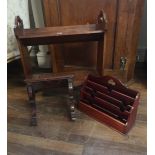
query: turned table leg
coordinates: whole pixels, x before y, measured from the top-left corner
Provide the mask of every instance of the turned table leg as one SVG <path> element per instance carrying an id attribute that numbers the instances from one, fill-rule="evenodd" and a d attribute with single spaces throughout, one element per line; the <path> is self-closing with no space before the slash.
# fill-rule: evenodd
<path id="1" fill-rule="evenodd" d="M 35 95 L 35 91 L 32 85 L 31 84 L 27 84 L 27 91 L 29 99 L 29 102 L 32 108 L 32 111 L 30 125 L 32 126 L 36 126 L 37 124 L 36 109 Z"/>
<path id="2" fill-rule="evenodd" d="M 71 78 L 69 79 L 68 80 L 68 84 L 69 98 L 69 108 L 70 112 L 71 120 L 76 120 L 75 111 L 74 97 L 73 92 L 73 79 Z"/>

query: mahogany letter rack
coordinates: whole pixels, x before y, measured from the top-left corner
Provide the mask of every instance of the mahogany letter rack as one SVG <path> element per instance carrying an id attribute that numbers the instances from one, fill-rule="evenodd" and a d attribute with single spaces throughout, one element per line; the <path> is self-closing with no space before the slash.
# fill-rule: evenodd
<path id="1" fill-rule="evenodd" d="M 62 74 L 64 73 L 56 73 L 56 75 L 50 74 L 40 74 L 36 75 L 32 73 L 32 69 L 28 52 L 27 46 L 40 45 L 44 45 L 57 44 L 71 42 L 81 42 L 96 41 L 98 42 L 97 51 L 97 63 L 96 68 L 99 75 L 102 75 L 104 70 L 104 60 L 103 62 L 104 54 L 103 49 L 104 39 L 104 35 L 106 23 L 105 14 L 101 11 L 98 17 L 98 20 L 96 24 L 79 25 L 69 26 L 46 27 L 42 28 L 26 29 L 24 29 L 23 24 L 23 22 L 19 16 L 16 17 L 15 22 L 15 26 L 14 30 L 18 45 L 20 52 L 21 59 L 25 77 L 25 81 L 27 85 L 27 90 L 29 98 L 29 101 L 32 106 L 32 118 L 31 122 L 32 126 L 37 124 L 36 119 L 36 111 L 35 94 L 38 90 L 35 90 L 35 85 L 39 83 L 43 83 L 48 81 L 59 80 L 67 79 L 69 84 L 68 88 L 70 93 L 70 98 L 72 101 L 70 105 L 71 119 L 75 121 L 75 106 L 73 103 L 73 93 L 72 95 L 73 87 L 73 77 L 74 75 L 68 73 Z"/>
<path id="2" fill-rule="evenodd" d="M 98 76 L 89 75 L 84 83 L 80 93 L 80 101 L 78 105 L 78 109 L 90 116 L 103 123 L 125 134 L 130 130 L 133 125 L 135 121 L 137 112 L 137 108 L 139 104 L 139 99 L 140 95 L 137 91 L 130 89 L 126 87 L 117 79 L 113 77 L 109 76 L 97 77 Z"/>

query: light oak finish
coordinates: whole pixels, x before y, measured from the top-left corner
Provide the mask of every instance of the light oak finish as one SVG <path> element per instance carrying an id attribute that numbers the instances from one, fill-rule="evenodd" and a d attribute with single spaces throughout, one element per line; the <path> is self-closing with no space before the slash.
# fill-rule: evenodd
<path id="1" fill-rule="evenodd" d="M 45 21 L 46 26 L 65 26 L 81 24 L 94 23 L 96 20 L 96 15 L 99 10 L 104 10 L 107 17 L 107 31 L 104 39 L 105 43 L 104 50 L 104 56 L 105 62 L 104 75 L 115 75 L 119 78 L 126 82 L 134 78 L 134 72 L 138 42 L 139 35 L 142 15 L 143 14 L 144 0 L 43 0 L 44 15 Z M 91 42 L 87 43 L 80 43 L 73 44 L 67 44 L 55 45 L 52 51 L 53 55 L 52 57 L 53 61 L 54 71 L 57 72 L 62 72 L 70 68 L 71 66 L 73 70 L 77 70 L 75 66 L 83 66 L 92 68 L 95 66 L 97 58 L 96 43 Z M 127 58 L 127 62 L 123 71 L 120 68 L 120 61 L 121 57 Z"/>

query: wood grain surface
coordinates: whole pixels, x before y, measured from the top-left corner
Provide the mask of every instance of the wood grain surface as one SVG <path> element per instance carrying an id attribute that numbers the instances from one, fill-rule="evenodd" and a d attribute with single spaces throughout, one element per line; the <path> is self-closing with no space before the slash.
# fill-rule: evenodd
<path id="1" fill-rule="evenodd" d="M 19 71 L 14 71 L 18 68 L 14 68 L 8 75 L 8 155 L 75 155 L 142 155 L 146 155 L 147 149 L 147 103 L 146 99 L 147 97 L 146 82 L 145 73 L 138 71 L 137 77 L 133 83 L 130 83 L 129 87 L 136 90 L 140 91 L 141 95 L 136 122 L 134 126 L 129 133 L 125 136 L 110 128 L 105 125 L 98 122 L 85 115 L 84 113 L 77 111 L 77 117 L 78 119 L 74 122 L 69 121 L 68 113 L 66 107 L 67 101 L 65 88 L 58 89 L 54 88 L 50 90 L 48 96 L 46 92 L 37 94 L 37 99 L 38 127 L 30 127 L 29 122 L 31 110 L 30 109 L 30 105 L 28 105 L 28 100 L 25 86 L 23 81 L 23 77 Z M 75 95 L 78 99 L 79 92 L 79 88 L 75 88 Z"/>

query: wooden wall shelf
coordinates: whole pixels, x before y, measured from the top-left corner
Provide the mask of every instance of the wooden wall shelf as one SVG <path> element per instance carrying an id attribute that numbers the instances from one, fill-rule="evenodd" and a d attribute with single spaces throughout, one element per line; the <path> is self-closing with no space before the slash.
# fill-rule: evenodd
<path id="1" fill-rule="evenodd" d="M 97 48 L 97 61 L 96 68 L 97 72 L 101 75 L 103 75 L 104 69 L 104 59 L 104 34 L 106 30 L 106 23 L 105 14 L 101 10 L 97 19 L 99 19 L 98 20 L 96 24 L 79 25 L 69 26 L 48 27 L 43 28 L 25 29 L 23 27 L 23 21 L 18 17 L 16 20 L 16 28 L 14 29 L 15 35 L 16 36 L 20 51 L 21 57 L 22 62 L 25 76 L 28 77 L 32 74 L 31 71 L 32 70 L 28 58 L 27 46 L 38 45 L 47 45 L 64 43 L 77 42 L 84 42 L 95 41 L 98 43 Z M 51 54 L 52 56 L 52 51 Z"/>
<path id="2" fill-rule="evenodd" d="M 41 74 L 37 75 L 33 74 L 31 65 L 30 58 L 28 51 L 27 46 L 38 45 L 44 45 L 57 44 L 71 42 L 81 42 L 95 41 L 98 43 L 97 48 L 97 57 L 96 72 L 100 75 L 104 74 L 103 73 L 104 67 L 104 53 L 103 49 L 104 45 L 104 33 L 106 29 L 106 20 L 103 11 L 100 11 L 97 22 L 96 24 L 79 25 L 69 26 L 48 27 L 42 28 L 28 29 L 24 29 L 23 22 L 19 16 L 16 17 L 15 22 L 16 27 L 14 29 L 15 34 L 19 48 L 21 57 L 22 64 L 24 72 L 25 77 L 25 81 L 27 84 L 27 89 L 30 103 L 32 104 L 32 124 L 36 124 L 36 114 L 35 93 L 36 91 L 34 87 L 35 87 L 36 83 L 40 83 L 48 81 L 58 80 L 62 80 L 64 79 L 68 80 L 68 87 L 71 101 L 72 100 L 73 100 L 73 96 L 72 92 L 73 88 L 73 79 L 74 75 L 69 73 L 60 73 L 54 76 L 52 74 Z M 74 105 L 73 102 L 72 102 L 70 106 L 71 117 L 74 121 L 75 117 Z M 51 55 L 52 57 L 52 53 L 51 51 Z"/>

